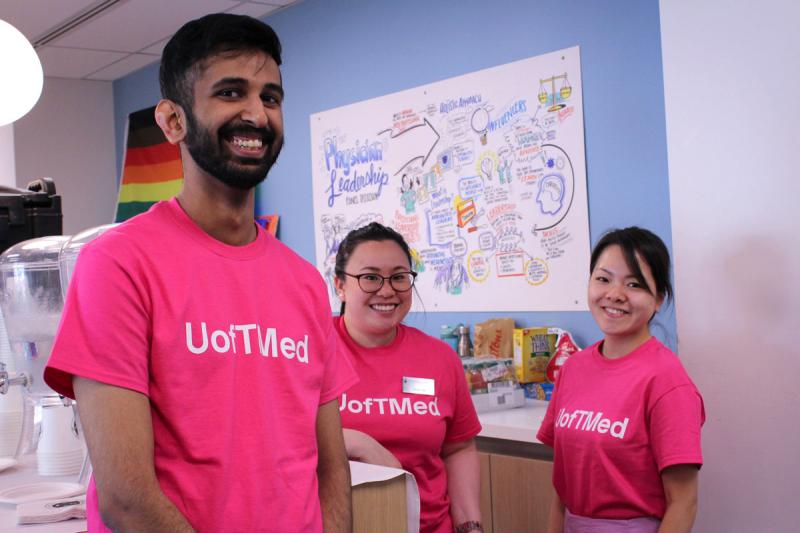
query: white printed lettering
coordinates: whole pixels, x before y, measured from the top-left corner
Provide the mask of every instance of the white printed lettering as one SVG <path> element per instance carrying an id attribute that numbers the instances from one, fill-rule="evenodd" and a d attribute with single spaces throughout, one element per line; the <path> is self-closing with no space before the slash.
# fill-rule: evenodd
<path id="1" fill-rule="evenodd" d="M 288 359 L 294 358 L 295 354 L 295 344 L 293 340 L 287 337 L 281 338 L 280 347 L 282 355 Z"/>
<path id="2" fill-rule="evenodd" d="M 374 400 L 378 405 L 379 413 L 381 414 L 385 414 L 384 407 L 384 403 L 389 400 L 386 398 L 375 398 Z"/>
<path id="3" fill-rule="evenodd" d="M 308 364 L 308 334 L 304 335 L 300 341 L 287 336 L 279 337 L 276 328 L 266 328 L 263 336 L 261 327 L 256 324 L 231 324 L 227 326 L 210 332 L 206 322 L 199 322 L 199 329 L 191 322 L 185 322 L 185 329 L 186 346 L 188 351 L 194 354 L 203 354 L 207 352 L 210 345 L 216 353 L 235 355 L 241 353 L 249 356 L 253 351 L 252 333 L 255 329 L 261 356 L 276 358 L 280 355 L 289 360 L 295 359 L 300 362 Z"/>
<path id="4" fill-rule="evenodd" d="M 572 424 L 577 415 L 582 411 L 574 411 L 569 417 L 569 421 L 567 427 L 570 428 L 572 427 Z"/>
<path id="5" fill-rule="evenodd" d="M 579 416 L 576 425 L 576 429 L 582 429 L 581 427 L 584 421 L 590 417 L 592 413 L 591 411 L 586 411 L 580 410 L 582 411 L 576 411 L 576 412 Z"/>
<path id="6" fill-rule="evenodd" d="M 363 407 L 362 403 L 357 400 L 350 400 L 347 405 L 349 411 L 355 414 L 361 413 L 363 409 Z"/>
<path id="7" fill-rule="evenodd" d="M 339 400 L 339 411 L 348 411 L 354 414 L 364 413 L 369 414 L 375 413 L 382 415 L 417 415 L 422 416 L 427 415 L 440 417 L 441 415 L 438 405 L 438 398 L 434 398 L 431 402 L 427 402 L 420 400 L 412 402 L 410 398 L 366 398 L 362 400 L 352 399 L 348 399 L 347 394 L 343 393 Z M 388 402 L 388 410 L 386 406 Z"/>
<path id="8" fill-rule="evenodd" d="M 230 337 L 230 341 L 233 352 L 235 354 L 237 353 L 236 348 L 236 341 L 235 343 L 236 336 L 233 325 L 231 325 L 228 331 L 228 336 Z"/>
<path id="9" fill-rule="evenodd" d="M 246 324 L 244 325 L 234 325 L 232 328 L 242 333 L 242 337 L 244 348 L 244 354 L 252 354 L 250 331 L 256 328 L 256 324 Z"/>
<path id="10" fill-rule="evenodd" d="M 298 361 L 304 363 L 308 364 L 308 352 L 307 348 L 308 344 L 308 336 L 309 335 L 305 334 L 302 340 L 297 341 L 296 353 Z"/>
<path id="11" fill-rule="evenodd" d="M 440 412 L 438 408 L 438 397 L 435 397 L 429 404 L 429 413 L 435 416 L 441 416 Z"/>
<path id="12" fill-rule="evenodd" d="M 267 328 L 265 335 L 261 338 L 261 331 L 260 327 L 257 327 L 257 331 L 259 338 L 259 342 L 260 352 L 262 356 L 267 357 L 268 355 L 268 348 L 274 358 L 278 356 L 276 345 L 277 341 L 276 331 L 275 328 Z"/>
<path id="13" fill-rule="evenodd" d="M 624 438 L 629 420 L 627 417 L 621 420 L 614 421 L 608 417 L 604 418 L 602 410 L 597 412 L 586 410 L 577 409 L 571 412 L 567 412 L 565 408 L 561 408 L 555 418 L 555 427 L 564 428 L 580 431 L 596 432 L 600 434 L 608 434 L 612 437 L 621 439 Z"/>
<path id="14" fill-rule="evenodd" d="M 211 342 L 212 346 L 217 353 L 225 353 L 229 351 L 231 343 L 229 338 L 225 332 L 220 330 L 215 330 L 211 335 Z M 224 344 L 219 344 L 219 339 L 223 340 Z"/>
<path id="15" fill-rule="evenodd" d="M 201 329 L 202 343 L 199 348 L 193 343 L 192 332 L 192 326 L 191 322 L 186 322 L 186 339 L 187 349 L 194 354 L 202 354 L 208 349 L 208 342 L 206 324 L 205 322 L 201 322 Z"/>
<path id="16" fill-rule="evenodd" d="M 611 426 L 610 432 L 611 436 L 621 439 L 623 438 L 629 421 L 629 418 L 626 417 L 623 421 L 614 422 Z"/>
<path id="17" fill-rule="evenodd" d="M 589 431 L 594 431 L 600 420 L 602 416 L 603 412 L 599 412 L 595 414 L 594 418 L 591 417 L 591 413 L 587 420 L 585 426 L 583 429 Z"/>
<path id="18" fill-rule="evenodd" d="M 411 405 L 410 398 L 402 398 L 403 409 L 400 408 L 400 403 L 394 398 L 389 399 L 390 410 L 392 414 L 411 414 Z"/>

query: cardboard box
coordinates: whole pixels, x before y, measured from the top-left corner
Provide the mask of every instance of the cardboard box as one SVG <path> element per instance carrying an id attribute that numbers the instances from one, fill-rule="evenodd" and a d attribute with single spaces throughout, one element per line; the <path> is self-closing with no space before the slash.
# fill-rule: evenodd
<path id="1" fill-rule="evenodd" d="M 555 349 L 559 328 L 543 327 L 536 327 L 532 328 L 514 328 L 514 366 L 519 383 L 545 382 L 547 365 Z"/>

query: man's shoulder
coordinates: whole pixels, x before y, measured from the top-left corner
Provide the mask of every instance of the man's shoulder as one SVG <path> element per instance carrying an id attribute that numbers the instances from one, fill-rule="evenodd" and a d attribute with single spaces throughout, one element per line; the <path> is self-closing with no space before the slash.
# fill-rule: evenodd
<path id="1" fill-rule="evenodd" d="M 148 211 L 125 221 L 107 230 L 84 246 L 81 252 L 81 256 L 98 255 L 106 255 L 120 260 L 137 255 L 144 249 L 153 249 L 153 246 L 168 240 L 173 233 L 169 222 L 165 217 L 166 213 L 157 204 Z"/>
<path id="2" fill-rule="evenodd" d="M 322 278 L 313 264 L 288 246 L 267 233 L 266 237 L 268 244 L 263 253 L 263 257 L 274 264 L 279 259 L 287 269 L 294 273 L 292 277 L 303 276 L 310 276 L 314 278 Z"/>

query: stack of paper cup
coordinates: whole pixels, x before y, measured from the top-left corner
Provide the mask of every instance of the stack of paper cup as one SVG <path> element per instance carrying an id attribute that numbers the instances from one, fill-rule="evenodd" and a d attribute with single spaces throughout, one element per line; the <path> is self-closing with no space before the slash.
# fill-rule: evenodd
<path id="1" fill-rule="evenodd" d="M 21 392 L 21 387 L 15 386 L 11 386 L 5 395 L 0 394 L 0 457 L 12 457 L 16 455 L 22 434 L 24 419 L 23 400 Z"/>
<path id="2" fill-rule="evenodd" d="M 21 386 L 10 386 L 6 394 L 0 394 L 0 457 L 12 457 L 16 455 L 22 434 L 24 422 L 24 407 Z M 12 357 L 2 313 L 0 313 L 0 363 L 5 364 L 5 370 L 13 375 L 14 371 L 14 362 Z"/>
<path id="3" fill-rule="evenodd" d="M 78 431 L 78 426 L 72 407 L 61 405 L 42 405 L 41 435 L 39 439 L 37 450 L 38 471 L 39 475 L 70 475 L 79 473 L 85 454 L 85 447 L 82 439 Z"/>

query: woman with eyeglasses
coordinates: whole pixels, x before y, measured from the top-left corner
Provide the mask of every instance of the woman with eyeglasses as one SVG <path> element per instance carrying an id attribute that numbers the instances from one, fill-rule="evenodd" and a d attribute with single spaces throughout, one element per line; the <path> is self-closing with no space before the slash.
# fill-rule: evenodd
<path id="1" fill-rule="evenodd" d="M 342 303 L 340 316 L 334 318 L 340 348 L 350 359 L 361 380 L 340 398 L 340 411 L 348 455 L 353 460 L 405 469 L 415 476 L 420 492 L 420 533 L 482 532 L 480 512 L 480 467 L 474 440 L 481 428 L 467 386 L 460 360 L 449 345 L 401 322 L 410 310 L 415 277 L 410 249 L 401 235 L 390 228 L 374 222 L 349 233 L 339 246 L 335 267 L 335 289 Z"/>

